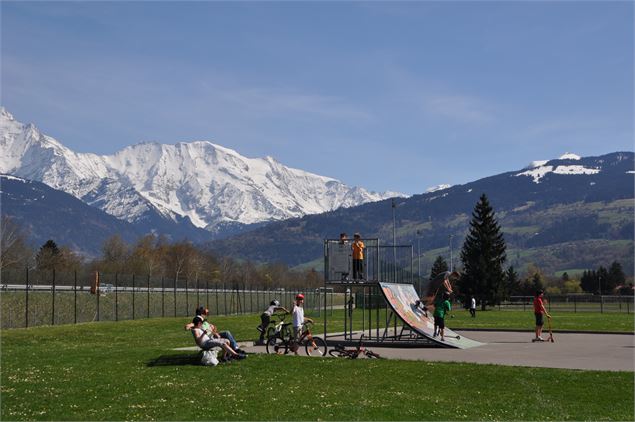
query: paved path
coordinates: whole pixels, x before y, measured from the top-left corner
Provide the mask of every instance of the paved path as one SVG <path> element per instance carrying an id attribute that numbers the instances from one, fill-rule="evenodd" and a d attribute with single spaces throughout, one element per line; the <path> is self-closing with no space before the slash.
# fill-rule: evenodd
<path id="1" fill-rule="evenodd" d="M 526 332 L 458 331 L 461 335 L 485 344 L 469 349 L 425 348 L 393 348 L 371 347 L 372 350 L 390 359 L 484 363 L 518 366 L 617 371 L 628 371 L 635 372 L 635 335 L 560 333 L 554 333 L 555 343 L 531 343 L 532 333 Z M 265 353 L 264 346 L 246 346 L 245 351 L 253 353 Z"/>

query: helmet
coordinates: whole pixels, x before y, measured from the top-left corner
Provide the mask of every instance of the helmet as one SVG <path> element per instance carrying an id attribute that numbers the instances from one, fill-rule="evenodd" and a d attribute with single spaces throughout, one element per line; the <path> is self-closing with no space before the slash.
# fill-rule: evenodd
<path id="1" fill-rule="evenodd" d="M 301 294 L 296 295 L 296 300 L 302 300 L 304 299 L 304 295 L 300 293 Z"/>
<path id="2" fill-rule="evenodd" d="M 280 306 L 280 302 L 278 300 L 274 300 L 272 301 L 271 301 L 270 305 L 275 306 Z"/>

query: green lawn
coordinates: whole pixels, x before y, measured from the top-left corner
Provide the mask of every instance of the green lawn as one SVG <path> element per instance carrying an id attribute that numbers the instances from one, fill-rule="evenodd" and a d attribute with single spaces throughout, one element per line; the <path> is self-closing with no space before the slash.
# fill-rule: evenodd
<path id="1" fill-rule="evenodd" d="M 198 366 L 196 352 L 171 350 L 193 344 L 191 335 L 183 330 L 184 317 L 132 321 L 94 323 L 0 331 L 2 356 L 0 420 L 9 420 L 402 420 L 633 420 L 633 374 L 629 372 L 607 372 L 389 360 L 352 360 L 260 355 L 214 368 Z M 257 316 L 216 317 L 218 325 L 232 331 L 241 340 L 254 337 Z M 487 312 L 479 314 L 478 322 L 488 319 Z"/>
<path id="2" fill-rule="evenodd" d="M 551 311 L 553 331 L 565 330 L 580 331 L 615 332 L 634 332 L 634 315 L 625 313 L 573 312 L 566 312 Z M 535 322 L 532 311 L 477 311 L 477 318 L 471 318 L 468 311 L 463 309 L 458 309 L 452 312 L 456 317 L 446 320 L 446 324 L 451 328 L 498 329 L 509 329 L 533 331 Z"/>

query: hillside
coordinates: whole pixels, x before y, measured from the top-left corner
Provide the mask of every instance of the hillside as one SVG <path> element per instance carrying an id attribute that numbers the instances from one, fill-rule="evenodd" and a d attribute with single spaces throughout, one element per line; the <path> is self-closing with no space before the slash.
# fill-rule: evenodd
<path id="1" fill-rule="evenodd" d="M 619 152 L 597 157 L 564 156 L 559 159 L 536 163 L 527 168 L 481 179 L 473 182 L 399 200 L 395 212 L 398 244 L 409 244 L 421 246 L 423 268 L 429 270 L 431 261 L 441 254 L 449 261 L 448 240 L 452 234 L 455 263 L 467 229 L 473 207 L 482 193 L 487 194 L 496 212 L 508 245 L 508 262 L 520 268 L 531 261 L 548 271 L 606 265 L 613 260 L 619 260 L 630 273 L 633 269 L 634 157 L 633 152 Z M 208 247 L 220 253 L 260 261 L 281 261 L 293 266 L 311 262 L 319 264 L 323 251 L 322 239 L 336 237 L 341 232 L 360 232 L 366 238 L 378 237 L 381 243 L 392 244 L 392 209 L 390 199 L 356 207 L 274 223 L 244 235 L 210 243 Z"/>

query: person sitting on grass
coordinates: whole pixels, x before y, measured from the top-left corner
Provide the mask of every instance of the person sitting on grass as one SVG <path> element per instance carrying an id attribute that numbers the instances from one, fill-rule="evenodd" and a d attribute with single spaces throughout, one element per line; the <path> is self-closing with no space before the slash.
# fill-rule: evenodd
<path id="1" fill-rule="evenodd" d="M 295 303 L 293 307 L 292 314 L 293 337 L 295 341 L 291 347 L 291 350 L 298 356 L 299 342 L 300 340 L 305 334 L 314 349 L 318 349 L 318 347 L 314 341 L 310 331 L 306 326 L 306 323 L 313 323 L 312 319 L 304 317 L 304 307 L 303 309 L 304 298 L 304 294 L 298 294 L 295 299 Z"/>
<path id="2" fill-rule="evenodd" d="M 229 340 L 221 338 L 211 338 L 202 327 L 203 323 L 203 320 L 201 316 L 196 316 L 192 321 L 192 328 L 191 330 L 197 345 L 204 350 L 209 350 L 215 347 L 221 347 L 224 351 L 224 361 L 231 359 L 229 358 L 240 359 L 244 359 L 247 355 L 237 353 L 229 344 Z"/>
<path id="3" fill-rule="evenodd" d="M 440 335 L 442 341 L 444 341 L 444 331 L 445 325 L 444 320 L 447 312 L 451 311 L 451 305 L 449 301 L 449 294 L 445 292 L 436 298 L 434 303 L 435 307 L 433 315 L 434 316 L 435 332 L 433 336 Z"/>
<path id="4" fill-rule="evenodd" d="M 240 349 L 235 339 L 230 331 L 226 331 L 218 332 L 217 327 L 209 322 L 207 318 L 209 315 L 209 309 L 203 306 L 199 306 L 195 312 L 196 316 L 200 316 L 203 320 L 203 324 L 202 327 L 210 338 L 223 338 L 228 340 L 231 347 L 237 352 L 241 354 L 245 354 L 245 352 Z M 193 326 L 192 323 L 187 323 L 185 327 L 186 330 L 190 330 Z"/>
<path id="5" fill-rule="evenodd" d="M 217 327 L 208 320 L 209 314 L 209 309 L 204 307 L 199 307 L 197 310 L 197 315 L 200 315 L 204 321 L 202 326 L 211 332 L 211 336 L 217 338 L 224 338 L 230 341 L 230 345 L 233 349 L 239 353 L 247 353 L 240 349 L 234 337 L 230 331 L 226 330 L 218 332 Z"/>
<path id="6" fill-rule="evenodd" d="M 259 339 L 257 343 L 259 345 L 265 345 L 265 336 L 271 317 L 275 312 L 282 311 L 286 314 L 290 312 L 285 308 L 281 306 L 279 300 L 272 300 L 270 305 L 260 316 L 261 320 L 261 324 L 257 326 L 257 330 L 261 333 Z"/>

